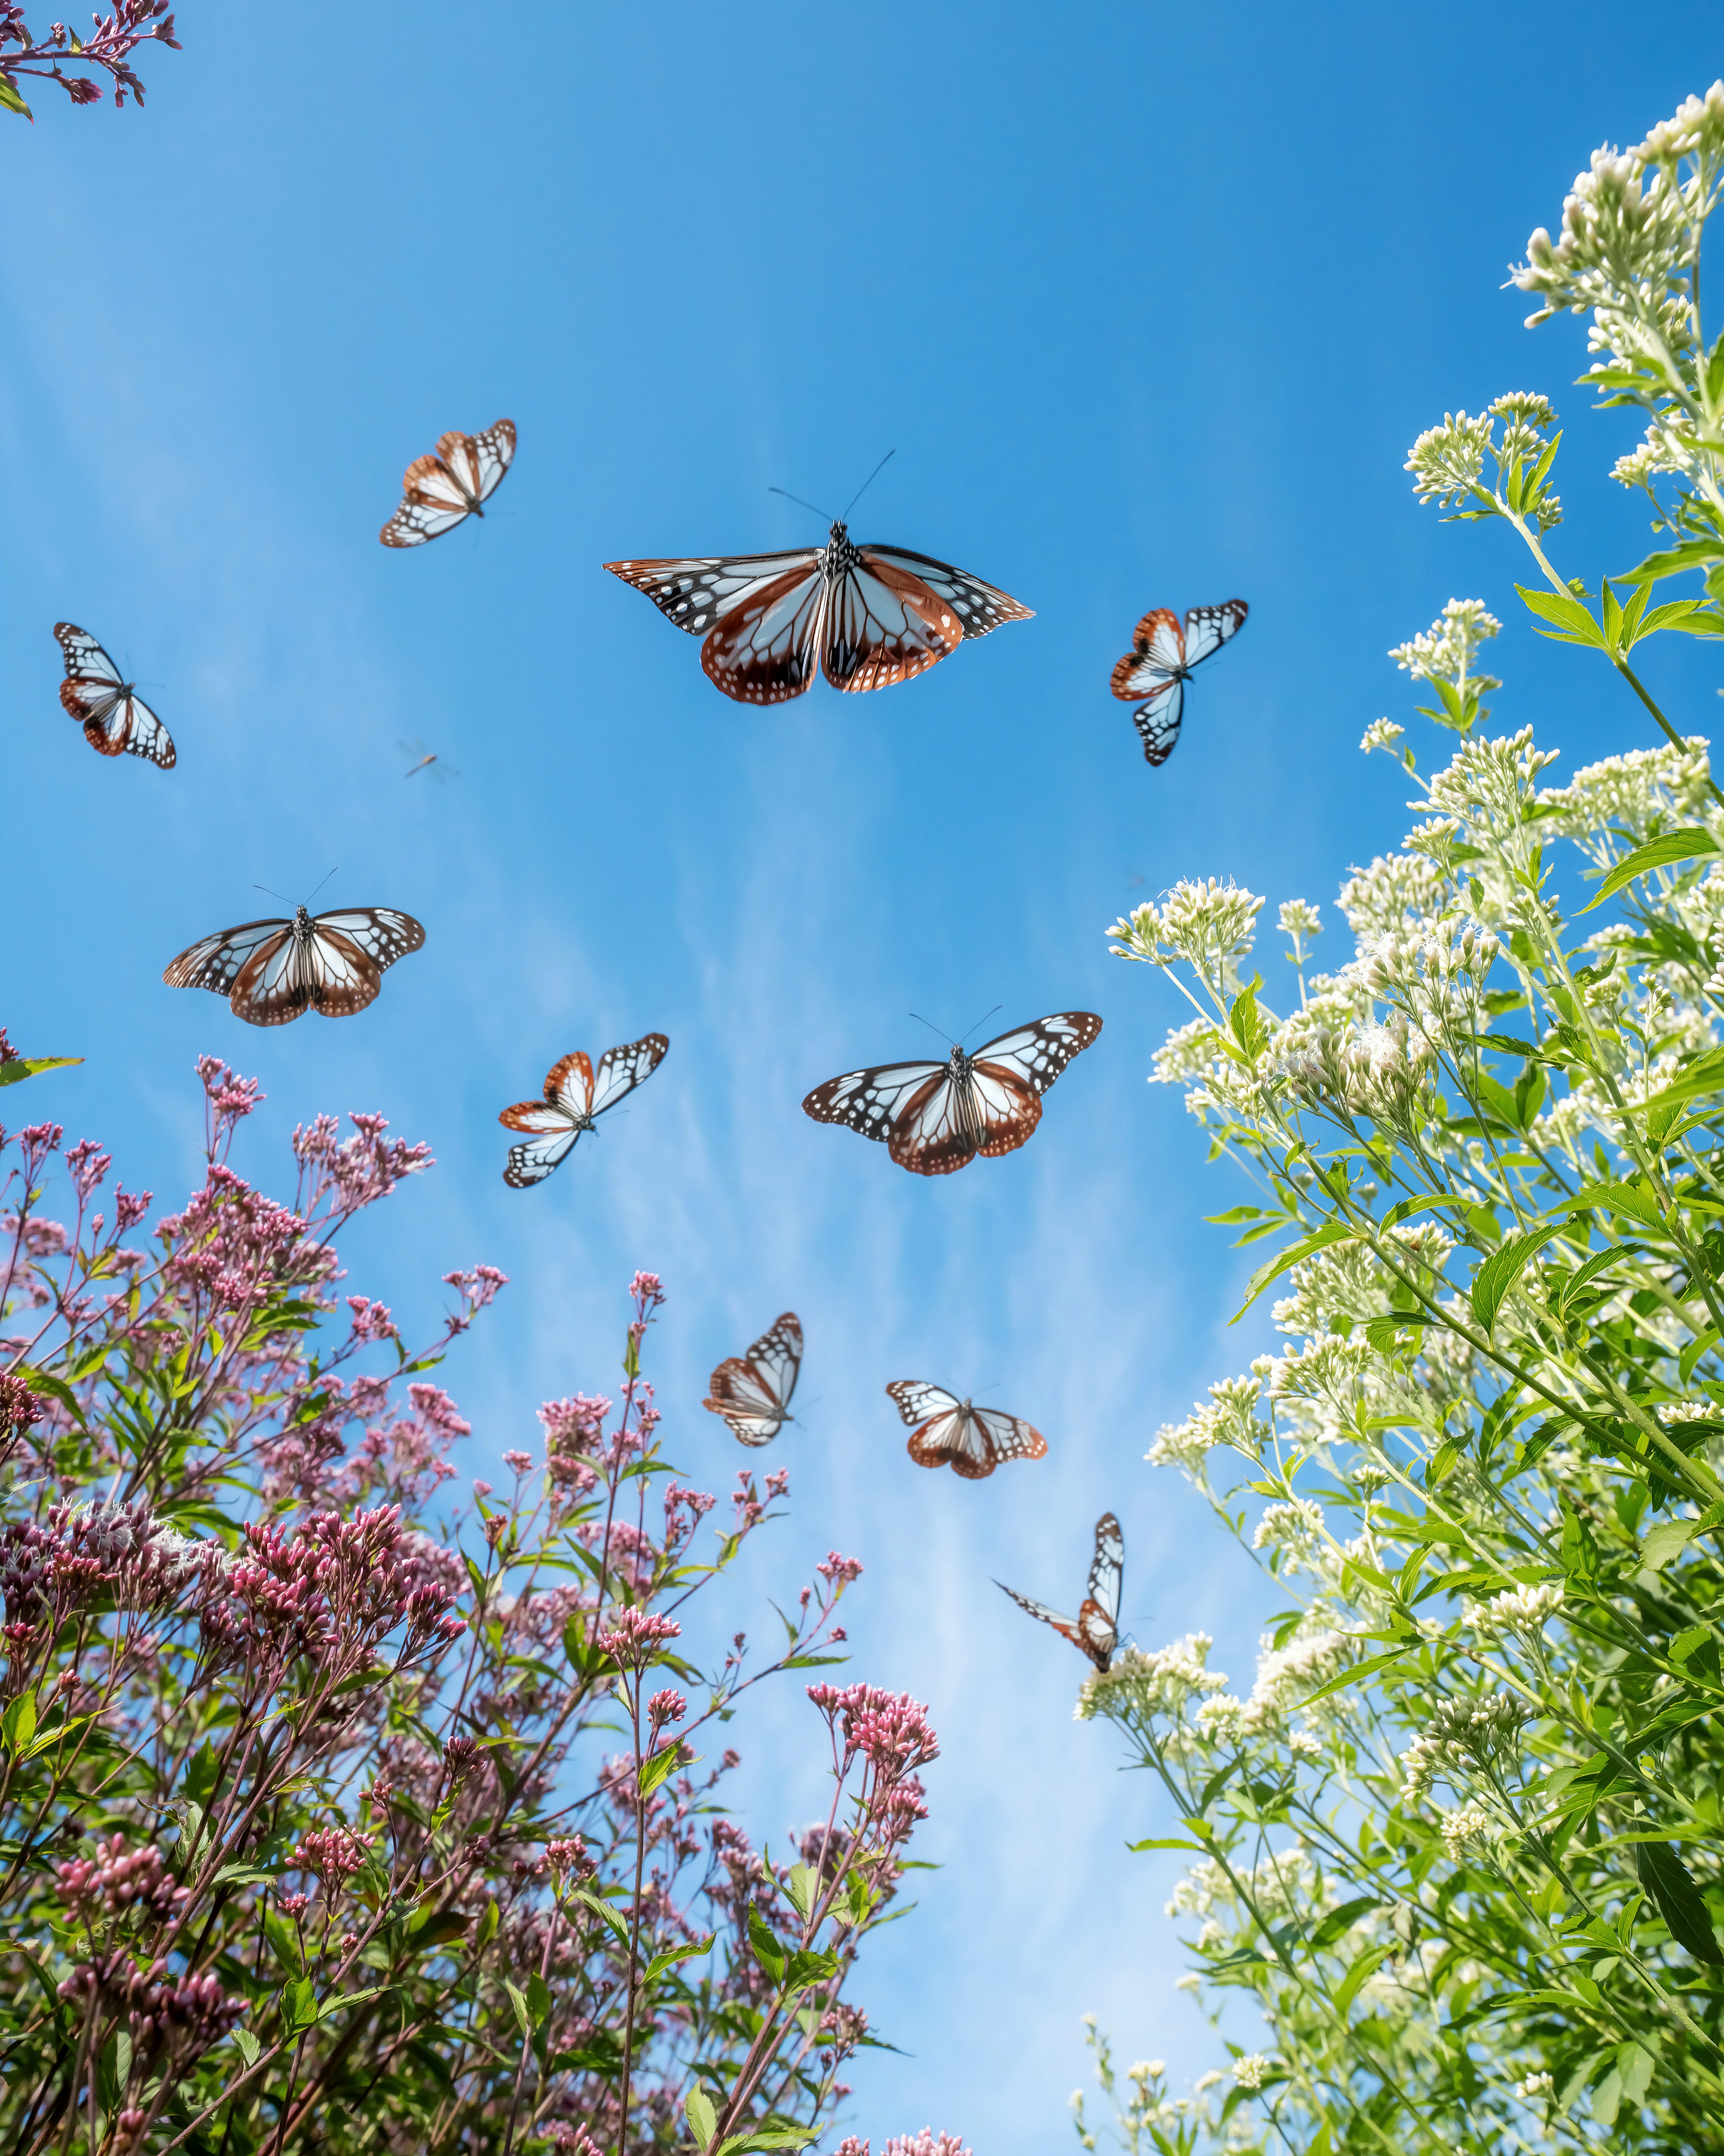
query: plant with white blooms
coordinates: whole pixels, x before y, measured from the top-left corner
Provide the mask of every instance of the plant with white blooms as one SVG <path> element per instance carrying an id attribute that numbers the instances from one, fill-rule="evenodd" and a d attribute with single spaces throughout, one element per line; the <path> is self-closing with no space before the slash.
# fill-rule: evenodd
<path id="1" fill-rule="evenodd" d="M 1280 1343 L 1155 1435 L 1148 1460 L 1188 1476 L 1282 1597 L 1249 1683 L 1232 1685 L 1198 1634 L 1157 1653 L 1131 1649 L 1083 1685 L 1080 1716 L 1112 1722 L 1170 1800 L 1179 1829 L 1137 1845 L 1193 1853 L 1169 1913 L 1191 1921 L 1192 1982 L 1220 2017 L 1229 1992 L 1248 1994 L 1265 2028 L 1224 2015 L 1234 2068 L 1190 2101 L 1109 2089 L 1126 2147 L 1451 2156 L 1458 2149 L 1724 2152 L 1724 826 L 1706 742 L 1666 718 L 1627 662 L 1634 644 L 1660 629 L 1724 636 L 1724 335 L 1707 345 L 1700 313 L 1701 232 L 1724 183 L 1724 84 L 1624 154 L 1600 151 L 1568 202 L 1559 241 L 1535 233 L 1517 281 L 1552 313 L 1593 311 L 1593 385 L 1650 416 L 1634 471 L 1677 544 L 1590 596 L 1550 562 L 1556 414 L 1542 396 L 1518 392 L 1422 434 L 1408 459 L 1420 497 L 1515 526 L 1544 577 L 1521 596 L 1556 639 L 1602 649 L 1660 721 L 1666 741 L 1602 760 L 1563 783 L 1532 731 L 1491 732 L 1480 651 L 1501 626 L 1480 599 L 1459 599 L 1390 654 L 1458 741 L 1424 777 L 1401 720 L 1378 720 L 1361 745 L 1411 785 L 1414 822 L 1399 853 L 1355 872 L 1339 895 L 1352 947 L 1327 974 L 1312 970 L 1321 914 L 1301 898 L 1278 908 L 1297 993 L 1272 991 L 1253 962 L 1264 899 L 1213 880 L 1189 883 L 1113 926 L 1113 950 L 1177 984 L 1193 1009 L 1155 1062 L 1255 1194 L 1221 1217 L 1274 1251 L 1244 1286 L 1238 1317 L 1270 1301 Z M 1705 592 L 1650 608 L 1654 583 L 1698 570 Z"/>

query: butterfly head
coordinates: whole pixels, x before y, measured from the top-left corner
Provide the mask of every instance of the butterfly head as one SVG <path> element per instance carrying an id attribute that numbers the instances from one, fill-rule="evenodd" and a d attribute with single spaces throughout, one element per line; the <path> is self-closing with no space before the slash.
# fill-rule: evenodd
<path id="1" fill-rule="evenodd" d="M 295 937 L 302 940 L 309 939 L 312 932 L 311 919 L 307 906 L 300 903 L 295 908 L 293 927 Z"/>
<path id="2" fill-rule="evenodd" d="M 828 578 L 835 578 L 854 566 L 860 558 L 859 551 L 849 538 L 846 524 L 841 520 L 834 520 L 830 529 L 828 545 L 822 553 L 823 569 Z"/>
<path id="3" fill-rule="evenodd" d="M 948 1065 L 951 1080 L 955 1082 L 966 1079 L 972 1067 L 974 1059 L 960 1045 L 954 1044 L 952 1049 Z"/>

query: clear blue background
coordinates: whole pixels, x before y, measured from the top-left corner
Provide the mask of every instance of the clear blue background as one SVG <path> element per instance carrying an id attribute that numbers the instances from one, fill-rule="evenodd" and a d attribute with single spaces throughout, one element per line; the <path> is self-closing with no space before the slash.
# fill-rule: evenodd
<path id="1" fill-rule="evenodd" d="M 1199 1219 L 1244 1194 L 1201 1160 L 1178 1096 L 1142 1084 L 1176 1001 L 1167 983 L 1107 957 L 1106 924 L 1187 873 L 1323 903 L 1337 963 L 1337 880 L 1400 837 L 1406 788 L 1357 737 L 1412 701 L 1383 654 L 1460 593 L 1501 613 L 1499 724 L 1535 720 L 1574 767 L 1652 734 L 1603 666 L 1537 641 L 1516 617 L 1516 542 L 1416 509 L 1401 460 L 1419 428 L 1512 387 L 1547 389 L 1568 418 L 1557 559 L 1590 580 L 1644 552 L 1644 516 L 1603 474 L 1637 430 L 1566 388 L 1584 360 L 1575 325 L 1527 333 L 1503 276 L 1599 141 L 1638 137 L 1719 69 L 1714 10 L 1667 5 L 1654 52 L 1607 6 L 915 7 L 491 10 L 445 3 L 246 8 L 187 0 L 182 54 L 145 54 L 147 110 L 71 111 L 51 89 L 2 131 L 0 434 L 8 532 L 0 616 L 8 912 L 0 1012 L 23 1049 L 88 1059 L 4 1105 L 106 1141 L 126 1177 L 177 1201 L 196 1174 L 199 1050 L 259 1074 L 269 1094 L 237 1164 L 280 1189 L 291 1124 L 318 1110 L 380 1109 L 439 1158 L 354 1239 L 351 1278 L 428 1330 L 449 1267 L 490 1260 L 514 1283 L 445 1374 L 475 1424 L 469 1472 L 535 1439 L 542 1397 L 613 1385 L 628 1276 L 656 1267 L 672 1297 L 651 1352 L 681 1461 L 721 1486 L 741 1457 L 699 1403 L 711 1365 L 794 1306 L 809 1337 L 803 1419 L 779 1444 L 794 1504 L 718 1618 L 752 1628 L 831 1544 L 860 1556 L 852 1674 L 925 1697 L 941 1734 L 919 1912 L 873 1949 L 856 1993 L 906 2056 L 871 2054 L 857 2071 L 859 2131 L 951 2126 L 986 2156 L 1036 2156 L 1063 2138 L 1087 2008 L 1183 2086 L 1216 2045 L 1173 1979 L 1167 1863 L 1122 1848 L 1169 1824 L 1104 1731 L 1071 1723 L 1079 1659 L 1007 1604 L 991 1576 L 1070 1605 L 1104 1506 L 1126 1524 L 1127 1619 L 1145 1645 L 1202 1625 L 1248 1682 L 1263 1584 L 1173 1477 L 1142 1465 L 1154 1430 L 1264 1342 L 1224 1323 L 1247 1259 Z M 822 527 L 767 487 L 838 506 L 890 447 L 855 529 L 962 563 L 1038 610 L 903 689 L 757 711 L 721 700 L 687 640 L 597 565 L 607 557 L 813 544 Z M 1088 1006 L 1107 1020 L 1023 1152 L 930 1182 L 798 1110 L 811 1084 L 854 1065 L 933 1047 L 911 1010 L 957 1033 L 995 1004 L 999 1019 Z M 259 1033 L 159 976 L 177 949 L 339 869 L 319 904 L 391 902 L 419 915 L 428 938 L 363 1018 Z M 505 1189 L 497 1107 L 534 1092 L 552 1059 L 654 1029 L 674 1045 L 652 1084 L 538 1192 Z M 1178 754 L 1151 773 L 1106 676 L 1140 613 L 1243 595 L 1249 628 L 1195 686 Z M 508 413 L 520 456 L 486 525 L 405 556 L 376 544 L 410 456 Z M 913 1468 L 882 1385 L 926 1376 L 1031 1416 L 1050 1455 L 976 1486 Z M 57 704 L 56 618 L 94 630 L 148 686 L 180 744 L 176 772 L 95 758 Z M 788 1682 L 741 1729 L 747 1824 L 774 1844 L 824 1807 L 812 1712 Z M 1710 726 L 1713 663 L 1686 645 L 1645 660 L 1682 725 Z M 403 778 L 417 739 L 460 775 Z"/>

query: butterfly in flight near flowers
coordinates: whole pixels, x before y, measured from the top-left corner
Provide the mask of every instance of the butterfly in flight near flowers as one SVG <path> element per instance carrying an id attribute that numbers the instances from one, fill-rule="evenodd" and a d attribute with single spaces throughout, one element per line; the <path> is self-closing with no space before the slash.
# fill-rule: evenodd
<path id="1" fill-rule="evenodd" d="M 1089 1573 L 1086 1595 L 1075 1618 L 1066 1617 L 996 1581 L 1014 1602 L 1033 1616 L 1046 1622 L 1090 1657 L 1101 1672 L 1107 1672 L 1119 1643 L 1118 1618 L 1122 1581 L 1124 1553 L 1122 1532 L 1116 1515 L 1106 1512 L 1096 1522 L 1094 1558 Z"/>
<path id="2" fill-rule="evenodd" d="M 483 504 L 493 494 L 511 466 L 517 438 L 513 422 L 505 418 L 475 437 L 452 430 L 439 439 L 434 453 L 414 459 L 404 473 L 403 501 L 379 533 L 381 543 L 394 548 L 418 546 L 454 528 L 469 515 L 484 517 Z"/>
<path id="3" fill-rule="evenodd" d="M 978 1155 L 1001 1156 L 1025 1144 L 1041 1117 L 1041 1097 L 1075 1055 L 1092 1044 L 1102 1028 L 1101 1018 L 1083 1011 L 1042 1017 L 1002 1034 L 970 1054 L 955 1045 L 947 1062 L 915 1061 L 868 1068 L 829 1080 L 809 1093 L 802 1103 L 805 1112 L 817 1121 L 843 1123 L 868 1137 L 885 1142 L 892 1160 L 911 1172 L 931 1176 L 956 1172 Z"/>
<path id="4" fill-rule="evenodd" d="M 800 696 L 811 685 L 818 665 L 834 688 L 850 692 L 875 690 L 911 679 L 952 652 L 963 639 L 981 638 L 1003 623 L 1030 619 L 1032 613 L 1009 596 L 957 567 L 911 551 L 882 544 L 859 547 L 850 540 L 844 521 L 835 520 L 825 547 L 746 557 L 618 561 L 603 566 L 650 598 L 676 626 L 704 639 L 700 662 L 709 679 L 726 695 L 744 703 L 773 704 Z"/>
<path id="5" fill-rule="evenodd" d="M 938 1386 L 920 1381 L 896 1380 L 885 1386 L 912 1434 L 906 1447 L 915 1463 L 931 1469 L 947 1464 L 964 1479 L 983 1479 L 1004 1460 L 1041 1459 L 1047 1452 L 1046 1439 L 1029 1423 L 998 1409 L 977 1408 Z"/>
<path id="6" fill-rule="evenodd" d="M 1211 656 L 1242 629 L 1249 610 L 1245 601 L 1235 599 L 1218 604 L 1196 607 L 1187 612 L 1183 629 L 1176 613 L 1164 608 L 1147 612 L 1135 629 L 1133 650 L 1117 662 L 1111 675 L 1111 694 L 1123 701 L 1145 699 L 1132 716 L 1143 743 L 1146 759 L 1152 767 L 1164 764 L 1177 743 L 1181 723 L 1184 690 L 1193 668 Z"/>
<path id="7" fill-rule="evenodd" d="M 788 1409 L 798 1380 L 803 1349 L 803 1333 L 798 1317 L 787 1312 L 741 1357 L 727 1358 L 713 1371 L 705 1408 L 724 1417 L 733 1435 L 746 1445 L 760 1446 L 770 1442 L 792 1418 Z"/>
<path id="8" fill-rule="evenodd" d="M 509 1128 L 529 1134 L 526 1142 L 511 1147 L 503 1179 L 512 1188 L 527 1188 L 547 1178 L 572 1148 L 582 1132 L 594 1129 L 596 1116 L 616 1105 L 655 1070 L 670 1045 L 667 1036 L 651 1033 L 638 1042 L 607 1050 L 600 1058 L 596 1075 L 587 1053 L 577 1050 L 564 1056 L 548 1071 L 540 1101 L 518 1103 L 500 1111 L 498 1120 Z"/>
<path id="9" fill-rule="evenodd" d="M 398 959 L 422 947 L 425 930 L 413 916 L 390 908 L 342 908 L 312 916 L 302 904 L 291 918 L 254 921 L 209 935 L 177 955 L 162 977 L 169 985 L 200 988 L 228 996 L 233 1014 L 249 1024 L 267 1026 L 290 1022 L 309 1009 L 331 1018 L 353 1014 L 367 1008 L 380 993 L 382 973 Z"/>
<path id="10" fill-rule="evenodd" d="M 74 624 L 57 622 L 53 631 L 64 655 L 67 676 L 59 687 L 64 708 L 82 725 L 86 740 L 99 752 L 107 757 L 129 753 L 146 758 L 162 768 L 172 768 L 177 759 L 175 747 L 167 730 L 155 712 L 136 696 L 134 685 L 125 681 L 111 657 L 95 639 Z"/>

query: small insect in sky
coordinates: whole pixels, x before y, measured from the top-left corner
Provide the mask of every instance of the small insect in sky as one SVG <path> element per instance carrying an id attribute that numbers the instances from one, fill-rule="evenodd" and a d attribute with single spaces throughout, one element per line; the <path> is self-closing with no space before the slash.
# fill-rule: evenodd
<path id="1" fill-rule="evenodd" d="M 135 693 L 135 685 L 124 680 L 117 665 L 96 639 L 73 624 L 60 622 L 53 632 L 62 649 L 66 674 L 59 691 L 64 708 L 82 725 L 86 740 L 98 752 L 109 757 L 128 753 L 148 759 L 163 769 L 173 767 L 177 757 L 174 744 L 164 723 Z"/>
<path id="2" fill-rule="evenodd" d="M 1134 634 L 1134 649 L 1116 663 L 1111 677 L 1111 693 L 1121 701 L 1144 700 L 1132 716 L 1143 744 L 1146 760 L 1154 767 L 1165 762 L 1177 744 L 1182 718 L 1184 689 L 1193 668 L 1213 654 L 1244 626 L 1249 609 L 1244 600 L 1234 599 L 1219 604 L 1195 607 L 1186 613 L 1183 630 L 1178 615 L 1167 608 L 1153 608 L 1142 619 Z"/>
<path id="3" fill-rule="evenodd" d="M 1118 1620 L 1123 1573 L 1123 1537 L 1117 1517 L 1107 1512 L 1096 1522 L 1094 1558 L 1089 1573 L 1086 1595 L 1075 1618 L 1067 1617 L 997 1581 L 1011 1599 L 1032 1615 L 1050 1625 L 1090 1659 L 1102 1673 L 1108 1671 L 1119 1642 Z"/>
<path id="4" fill-rule="evenodd" d="M 923 1060 L 871 1067 L 831 1079 L 807 1095 L 803 1109 L 813 1120 L 843 1123 L 868 1137 L 885 1142 L 891 1158 L 912 1173 L 932 1176 L 956 1172 L 978 1155 L 1001 1156 L 1025 1144 L 1041 1119 L 1041 1097 L 1072 1060 L 1098 1037 L 1103 1021 L 1092 1013 L 1066 1012 L 1030 1021 L 988 1042 L 972 1055 L 955 1045 L 946 1063 Z"/>
<path id="5" fill-rule="evenodd" d="M 505 418 L 475 437 L 452 430 L 439 439 L 434 453 L 416 458 L 407 468 L 403 480 L 403 500 L 380 532 L 381 543 L 394 548 L 421 545 L 453 529 L 469 516 L 484 516 L 483 506 L 510 469 L 517 439 L 513 421 Z"/>
<path id="6" fill-rule="evenodd" d="M 234 1014 L 249 1024 L 271 1025 L 291 1022 L 309 1009 L 331 1018 L 353 1014 L 367 1008 L 380 993 L 382 973 L 398 959 L 422 947 L 425 931 L 414 917 L 391 908 L 343 908 L 314 916 L 300 904 L 291 919 L 258 920 L 213 933 L 182 952 L 163 972 L 168 985 L 201 988 L 228 996 Z"/>
<path id="7" fill-rule="evenodd" d="M 403 774 L 409 779 L 423 771 L 434 779 L 440 781 L 459 777 L 459 771 L 447 763 L 437 752 L 426 752 L 423 742 L 416 740 L 398 742 L 401 752 L 415 759 Z"/>
<path id="8" fill-rule="evenodd" d="M 700 664 L 711 681 L 732 700 L 757 705 L 782 702 L 804 693 L 818 670 L 840 691 L 870 690 L 909 680 L 949 654 L 964 640 L 978 639 L 1004 623 L 1031 619 L 1031 612 L 1004 593 L 952 565 L 885 543 L 858 546 L 847 534 L 848 510 L 832 522 L 826 546 L 753 556 L 623 560 L 603 566 L 650 598 L 674 624 L 703 639 Z"/>
<path id="9" fill-rule="evenodd" d="M 964 1479 L 983 1479 L 1004 1460 L 1039 1459 L 1047 1454 L 1046 1439 L 1028 1422 L 996 1409 L 977 1408 L 936 1385 L 920 1381 L 900 1380 L 889 1383 L 885 1388 L 912 1433 L 906 1448 L 917 1465 L 931 1468 L 947 1465 Z"/>
<path id="10" fill-rule="evenodd" d="M 788 1409 L 798 1380 L 803 1349 L 803 1330 L 795 1312 L 786 1312 L 741 1357 L 727 1358 L 713 1370 L 704 1408 L 724 1417 L 733 1435 L 744 1445 L 760 1447 L 772 1440 L 784 1424 L 793 1419 Z"/>
<path id="11" fill-rule="evenodd" d="M 512 1188 L 527 1188 L 546 1178 L 570 1152 L 583 1132 L 594 1130 L 596 1117 L 616 1105 L 654 1070 L 670 1045 L 667 1036 L 652 1033 L 635 1043 L 608 1049 L 600 1058 L 596 1076 L 587 1053 L 577 1050 L 564 1056 L 548 1071 L 540 1101 L 518 1103 L 500 1112 L 499 1121 L 507 1127 L 529 1134 L 526 1142 L 510 1147 L 503 1180 Z"/>

